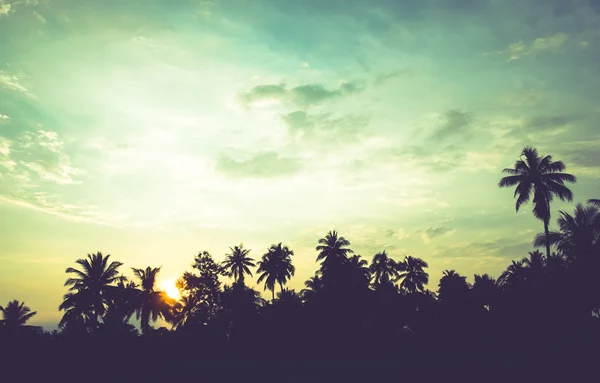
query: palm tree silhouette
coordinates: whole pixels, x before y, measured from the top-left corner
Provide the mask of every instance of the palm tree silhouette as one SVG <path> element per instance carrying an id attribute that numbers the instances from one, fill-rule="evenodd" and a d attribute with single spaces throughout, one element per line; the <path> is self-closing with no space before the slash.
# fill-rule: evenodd
<path id="1" fill-rule="evenodd" d="M 305 301 L 311 300 L 322 290 L 323 286 L 323 281 L 317 272 L 317 274 L 305 281 L 305 289 L 301 290 L 300 294 Z"/>
<path id="2" fill-rule="evenodd" d="M 503 287 L 508 286 L 513 286 L 517 284 L 525 279 L 524 265 L 522 260 L 516 261 L 513 260 L 511 264 L 507 268 L 500 276 L 498 279 L 498 284 Z"/>
<path id="3" fill-rule="evenodd" d="M 522 158 L 515 163 L 514 168 L 505 168 L 503 172 L 509 174 L 499 181 L 499 187 L 509 187 L 516 186 L 514 195 L 517 199 L 516 204 L 516 212 L 524 204 L 528 202 L 533 194 L 533 213 L 536 218 L 544 222 L 544 231 L 548 236 L 549 230 L 549 222 L 551 217 L 550 204 L 555 196 L 564 201 L 572 201 L 573 197 L 571 190 L 564 185 L 565 182 L 576 183 L 576 177 L 570 174 L 560 173 L 567 168 L 562 161 L 553 161 L 551 156 L 540 157 L 536 149 L 531 147 L 525 147 L 521 154 Z M 546 243 L 546 256 L 550 258 L 550 244 Z"/>
<path id="4" fill-rule="evenodd" d="M 537 250 L 528 253 L 530 258 L 526 257 L 522 259 L 523 266 L 526 271 L 527 278 L 530 278 L 536 280 L 543 274 L 546 266 L 547 260 L 543 254 Z"/>
<path id="5" fill-rule="evenodd" d="M 371 274 L 373 278 L 373 285 L 376 286 L 389 282 L 392 278 L 396 278 L 398 276 L 398 272 L 397 265 L 396 261 L 388 257 L 385 250 L 374 255 L 373 259 L 369 268 Z"/>
<path id="6" fill-rule="evenodd" d="M 343 237 L 338 237 L 338 231 L 329 231 L 326 236 L 318 241 L 319 245 L 315 248 L 319 253 L 317 257 L 317 261 L 322 261 L 322 265 L 324 269 L 333 264 L 341 264 L 348 260 L 347 255 L 353 253 L 353 251 L 347 247 L 350 246 L 350 242 Z"/>
<path id="7" fill-rule="evenodd" d="M 109 262 L 110 255 L 103 256 L 101 252 L 94 254 L 88 254 L 86 259 L 76 259 L 76 263 L 80 266 L 82 270 L 70 267 L 66 269 L 66 274 L 74 274 L 76 277 L 68 278 L 64 285 L 70 287 L 68 292 L 64 297 L 63 303 L 59 306 L 59 310 L 65 310 L 65 317 L 61 323 L 71 320 L 89 321 L 92 329 L 96 329 L 99 323 L 100 316 L 104 314 L 114 292 L 116 287 L 114 283 L 119 281 L 123 278 L 119 274 L 118 270 L 122 263 L 114 261 Z"/>
<path id="8" fill-rule="evenodd" d="M 252 271 L 251 273 L 250 267 L 255 267 L 254 260 L 248 256 L 250 249 L 243 249 L 243 244 L 240 244 L 240 246 L 234 246 L 232 249 L 230 246 L 231 253 L 227 254 L 226 258 L 222 265 L 225 269 L 229 269 L 228 275 L 233 277 L 237 283 L 244 284 L 244 278 L 245 274 L 252 276 Z"/>
<path id="9" fill-rule="evenodd" d="M 428 267 L 428 265 L 424 260 L 410 256 L 406 256 L 404 260 L 397 264 L 398 274 L 396 282 L 402 279 L 400 286 L 401 289 L 410 293 L 419 292 L 424 291 L 424 287 L 428 282 L 428 274 L 424 269 Z"/>
<path id="10" fill-rule="evenodd" d="M 133 272 L 140 282 L 141 288 L 138 292 L 135 309 L 136 318 L 140 320 L 140 325 L 143 334 L 148 334 L 151 329 L 150 323 L 150 319 L 155 322 L 160 317 L 169 321 L 171 310 L 171 299 L 162 291 L 155 290 L 156 279 L 161 267 L 155 268 L 148 267 L 145 269 L 140 269 L 132 268 Z"/>
<path id="11" fill-rule="evenodd" d="M 465 297 L 469 290 L 469 286 L 466 281 L 466 277 L 460 275 L 454 270 L 445 270 L 439 283 L 438 296 L 441 302 L 455 302 Z"/>
<path id="12" fill-rule="evenodd" d="M 258 281 L 259 285 L 264 279 L 265 283 L 265 289 L 268 289 L 272 291 L 272 299 L 275 300 L 275 293 L 274 291 L 276 282 L 280 285 L 280 290 L 283 291 L 283 287 L 287 282 L 295 274 L 295 268 L 292 263 L 291 256 L 293 256 L 293 252 L 286 246 L 282 246 L 282 242 L 276 245 L 272 245 L 268 250 L 267 253 L 263 255 L 262 260 L 257 263 L 259 267 L 257 271 L 260 275 Z"/>
<path id="13" fill-rule="evenodd" d="M 483 308 L 489 311 L 493 305 L 495 301 L 499 291 L 498 286 L 495 279 L 486 274 L 480 275 L 476 274 L 474 276 L 473 293 L 475 301 L 478 306 Z"/>
<path id="14" fill-rule="evenodd" d="M 558 232 L 541 233 L 537 235 L 534 244 L 535 246 L 550 245 L 555 246 L 559 252 L 572 260 L 591 254 L 600 250 L 600 208 L 594 205 L 583 206 L 582 204 L 577 204 L 573 215 L 560 210 L 560 216 L 557 221 L 559 228 Z"/>
<path id="15" fill-rule="evenodd" d="M 137 285 L 132 281 L 128 281 L 125 276 L 122 276 L 116 287 L 111 295 L 110 303 L 103 317 L 103 329 L 113 335 L 119 335 L 125 333 L 137 333 L 135 327 L 128 322 L 135 312 L 135 305 L 138 294 Z"/>
<path id="16" fill-rule="evenodd" d="M 0 329 L 5 329 L 11 333 L 15 333 L 28 322 L 31 318 L 37 314 L 37 312 L 31 310 L 24 302 L 20 302 L 17 300 L 9 301 L 6 307 L 0 306 L 0 312 L 2 312 L 2 320 L 0 320 Z"/>

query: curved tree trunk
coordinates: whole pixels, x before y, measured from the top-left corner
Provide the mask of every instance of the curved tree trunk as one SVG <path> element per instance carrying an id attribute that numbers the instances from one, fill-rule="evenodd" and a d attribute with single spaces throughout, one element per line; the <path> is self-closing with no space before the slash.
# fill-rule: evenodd
<path id="1" fill-rule="evenodd" d="M 549 229 L 548 220 L 544 220 L 544 225 L 546 244 L 546 251 L 547 259 L 550 259 L 550 253 L 549 234 Z"/>

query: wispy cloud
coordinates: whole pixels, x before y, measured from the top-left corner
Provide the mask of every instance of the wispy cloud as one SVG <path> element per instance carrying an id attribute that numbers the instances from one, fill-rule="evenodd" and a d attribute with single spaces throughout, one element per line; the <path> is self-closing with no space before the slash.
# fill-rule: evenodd
<path id="1" fill-rule="evenodd" d="M 249 91 L 240 95 L 241 102 L 247 106 L 259 106 L 271 102 L 281 102 L 303 107 L 320 104 L 340 97 L 357 93 L 361 91 L 364 87 L 362 83 L 357 81 L 353 82 L 344 82 L 336 89 L 329 89 L 321 84 L 305 84 L 290 88 L 283 84 L 269 84 L 256 86 Z"/>
<path id="2" fill-rule="evenodd" d="M 278 154 L 274 152 L 263 152 L 244 160 L 234 160 L 227 156 L 220 157 L 217 163 L 217 170 L 235 177 L 275 177 L 292 174 L 297 172 L 301 169 L 301 165 L 298 159 L 282 157 Z"/>
<path id="3" fill-rule="evenodd" d="M 511 44 L 504 50 L 498 52 L 494 52 L 493 54 L 505 56 L 508 61 L 515 61 L 527 56 L 534 55 L 545 52 L 557 52 L 568 42 L 569 36 L 565 33 L 556 33 L 556 34 L 549 36 L 537 38 L 529 43 L 523 41 L 519 41 Z"/>

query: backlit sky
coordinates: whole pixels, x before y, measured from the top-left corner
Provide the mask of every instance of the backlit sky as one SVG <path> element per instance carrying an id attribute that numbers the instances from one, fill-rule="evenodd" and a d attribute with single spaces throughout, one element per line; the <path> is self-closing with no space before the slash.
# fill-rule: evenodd
<path id="1" fill-rule="evenodd" d="M 303 0 L 102 0 L 0 0 L 0 305 L 11 299 L 23 300 L 39 314 L 31 323 L 54 327 L 58 319 L 66 268 L 88 253 L 102 251 L 125 263 L 127 276 L 131 267 L 162 266 L 162 278 L 176 278 L 189 267 L 197 251 L 208 250 L 220 261 L 230 246 L 243 242 L 258 259 L 270 244 L 282 241 L 294 250 L 297 276 L 289 285 L 298 290 L 315 270 L 315 242 L 330 229 L 338 229 L 357 252 L 369 259 L 383 248 L 397 260 L 408 254 L 428 260 L 433 291 L 443 270 L 452 268 L 472 279 L 473 273 L 488 273 L 497 277 L 511 259 L 525 257 L 542 225 L 531 216 L 531 205 L 516 215 L 511 190 L 496 188 L 502 168 L 512 166 L 525 144 L 564 161 L 579 181 L 573 188 L 577 203 L 600 195 L 600 1 L 596 0 Z M 553 217 L 571 204 L 553 204 Z"/>

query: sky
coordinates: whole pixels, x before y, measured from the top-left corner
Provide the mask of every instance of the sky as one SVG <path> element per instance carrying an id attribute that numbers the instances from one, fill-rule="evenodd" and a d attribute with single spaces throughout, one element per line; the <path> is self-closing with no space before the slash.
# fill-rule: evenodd
<path id="1" fill-rule="evenodd" d="M 600 194 L 600 0 L 253 0 L 105 0 L 0 0 L 0 305 L 17 298 L 39 313 L 30 324 L 57 326 L 67 269 L 77 259 L 99 250 L 124 263 L 123 272 L 131 276 L 130 267 L 162 266 L 161 277 L 174 279 L 190 268 L 194 255 L 205 249 L 221 261 L 231 246 L 243 243 L 257 260 L 272 243 L 284 242 L 293 250 L 297 273 L 288 286 L 300 290 L 317 268 L 315 245 L 330 229 L 337 229 L 367 260 L 383 249 L 396 260 L 412 254 L 429 262 L 430 289 L 435 291 L 443 269 L 454 269 L 472 280 L 474 273 L 498 276 L 511 260 L 526 256 L 543 225 L 532 216 L 530 204 L 516 214 L 512 190 L 497 188 L 502 169 L 513 165 L 526 144 L 567 163 L 567 171 L 577 176 L 574 203 L 553 203 L 553 216 Z"/>

